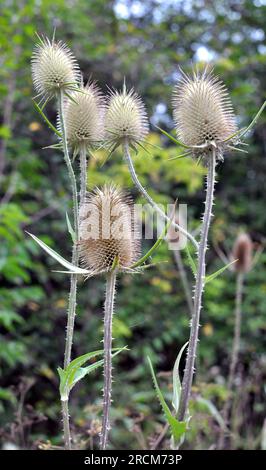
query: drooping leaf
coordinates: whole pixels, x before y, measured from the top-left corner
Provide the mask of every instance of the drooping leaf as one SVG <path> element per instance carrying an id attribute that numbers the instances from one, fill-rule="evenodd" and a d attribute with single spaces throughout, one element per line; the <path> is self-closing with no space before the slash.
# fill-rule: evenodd
<path id="1" fill-rule="evenodd" d="M 33 240 L 37 242 L 41 248 L 57 261 L 63 266 L 67 268 L 70 273 L 83 274 L 90 274 L 90 271 L 81 268 L 71 264 L 71 263 L 66 260 L 60 255 L 46 244 L 37 237 L 29 232 L 25 232 L 33 238 Z"/>

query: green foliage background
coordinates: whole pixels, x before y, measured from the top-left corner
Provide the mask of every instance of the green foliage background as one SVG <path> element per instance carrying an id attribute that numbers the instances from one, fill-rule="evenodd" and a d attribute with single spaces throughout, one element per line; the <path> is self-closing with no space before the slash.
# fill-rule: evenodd
<path id="1" fill-rule="evenodd" d="M 150 141 L 161 146 L 162 150 L 149 146 L 149 153 L 142 151 L 134 158 L 140 179 L 157 202 L 166 203 L 177 198 L 188 206 L 190 228 L 197 228 L 202 210 L 204 169 L 187 159 L 168 161 L 178 151 L 157 133 L 154 123 L 172 131 L 171 91 L 178 75 L 178 65 L 188 70 L 191 64 L 205 58 L 210 59 L 229 88 L 240 126 L 247 124 L 265 99 L 265 75 L 266 55 L 265 32 L 266 6 L 264 0 L 166 1 L 43 0 L 13 1 L 2 0 L 0 8 L 0 139 L 0 178 L 1 183 L 0 228 L 0 369 L 1 373 L 0 406 L 1 441 L 3 446 L 10 442 L 20 447 L 36 448 L 40 445 L 61 445 L 61 420 L 56 369 L 63 359 L 68 279 L 52 271 L 54 265 L 25 234 L 25 230 L 44 236 L 44 240 L 66 257 L 70 258 L 71 244 L 66 228 L 65 213 L 70 207 L 70 191 L 67 172 L 61 154 L 54 150 L 41 148 L 56 141 L 34 110 L 31 100 L 33 94 L 30 71 L 30 58 L 36 38 L 35 31 L 51 36 L 55 27 L 57 37 L 67 42 L 74 51 L 86 79 L 94 78 L 106 93 L 106 84 L 120 88 L 124 78 L 143 96 L 152 122 Z M 163 427 L 163 416 L 155 397 L 146 357 L 150 356 L 159 373 L 159 381 L 167 396 L 171 397 L 171 372 L 177 353 L 189 336 L 187 308 L 179 277 L 171 252 L 163 244 L 154 259 L 168 261 L 138 277 L 123 276 L 119 282 L 114 323 L 115 346 L 128 345 L 130 351 L 119 355 L 115 362 L 114 400 L 112 414 L 113 424 L 111 448 L 150 448 Z M 230 251 L 235 238 L 241 229 L 248 231 L 257 246 L 264 246 L 266 220 L 265 203 L 266 135 L 264 114 L 249 138 L 248 155 L 232 153 L 219 165 L 215 212 L 208 255 L 208 269 L 210 273 L 222 265 L 214 246 Z M 196 400 L 200 396 L 212 401 L 220 410 L 227 397 L 225 385 L 232 337 L 235 281 L 235 275 L 228 272 L 207 286 L 203 311 L 196 386 L 192 389 L 194 415 L 185 448 L 207 449 L 217 441 L 218 426 L 213 416 Z M 266 255 L 262 254 L 258 263 L 246 280 L 239 376 L 239 392 L 234 399 L 234 448 L 255 449 L 266 447 L 262 431 L 265 414 Z M 102 306 L 104 294 L 104 279 L 98 278 L 80 284 L 74 350 L 74 357 L 99 348 L 102 332 Z M 82 447 L 97 445 L 97 429 L 101 408 L 102 374 L 96 373 L 83 381 L 72 394 L 71 408 L 76 444 Z M 132 184 L 121 154 L 117 152 L 102 166 L 106 154 L 99 152 L 89 163 L 88 188 L 112 180 L 130 189 L 136 201 L 142 202 Z M 46 110 L 54 123 L 57 114 L 52 103 Z M 143 251 L 151 246 L 145 241 Z M 191 284 L 193 279 L 187 268 Z"/>

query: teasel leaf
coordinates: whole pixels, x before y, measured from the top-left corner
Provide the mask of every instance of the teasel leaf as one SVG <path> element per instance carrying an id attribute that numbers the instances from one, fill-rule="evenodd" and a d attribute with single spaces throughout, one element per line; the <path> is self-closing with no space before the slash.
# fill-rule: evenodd
<path id="1" fill-rule="evenodd" d="M 75 243 L 76 239 L 76 235 L 74 230 L 69 219 L 68 214 L 66 211 L 66 217 L 67 227 L 72 239 L 73 243 Z"/>
<path id="2" fill-rule="evenodd" d="M 76 384 L 80 380 L 87 375 L 103 365 L 104 360 L 102 359 L 95 362 L 86 367 L 82 367 L 85 363 L 91 359 L 104 354 L 104 350 L 99 350 L 82 355 L 70 362 L 66 369 L 58 368 L 58 372 L 60 379 L 60 396 L 62 401 L 68 400 L 69 394 L 72 389 Z M 115 348 L 111 350 L 116 352 L 112 356 L 114 357 L 121 352 L 128 349 L 126 345 L 125 347 L 121 348 Z"/>
<path id="3" fill-rule="evenodd" d="M 173 395 L 172 404 L 177 414 L 179 406 L 181 391 L 181 384 L 179 372 L 180 361 L 184 351 L 187 346 L 189 342 L 186 342 L 180 350 L 176 359 L 173 370 Z"/>
<path id="4" fill-rule="evenodd" d="M 50 121 L 40 107 L 37 102 L 33 99 L 32 99 L 34 106 L 37 111 L 41 116 L 44 120 L 50 129 L 60 138 L 62 137 L 61 134 L 56 128 Z"/>
<path id="5" fill-rule="evenodd" d="M 228 263 L 228 264 L 224 266 L 220 269 L 213 273 L 205 277 L 205 285 L 210 282 L 212 281 L 220 275 L 226 270 L 230 268 L 233 264 L 237 262 L 239 260 L 233 260 L 233 261 Z"/>
<path id="6" fill-rule="evenodd" d="M 186 431 L 187 425 L 185 421 L 178 421 L 172 414 L 165 400 L 158 384 L 156 376 L 153 368 L 152 363 L 149 357 L 147 357 L 150 368 L 153 381 L 156 392 L 158 398 L 165 416 L 168 423 L 170 427 L 173 440 L 175 444 L 178 443 Z"/>
<path id="7" fill-rule="evenodd" d="M 160 245 L 166 236 L 169 229 L 169 228 L 173 222 L 174 218 L 175 210 L 174 208 L 173 216 L 165 226 L 165 227 L 159 237 L 151 248 L 147 253 L 136 262 L 129 267 L 132 269 L 133 269 L 143 265 L 148 258 L 152 256 L 152 255 L 155 251 Z M 176 204 L 175 202 L 175 206 L 176 208 Z"/>
<path id="8" fill-rule="evenodd" d="M 72 273 L 81 274 L 89 274 L 92 272 L 86 269 L 80 268 L 72 264 L 63 258 L 63 257 L 37 237 L 34 235 L 26 231 L 27 234 L 31 236 L 36 243 L 46 252 L 60 264 L 69 270 L 67 271 L 70 275 Z"/>

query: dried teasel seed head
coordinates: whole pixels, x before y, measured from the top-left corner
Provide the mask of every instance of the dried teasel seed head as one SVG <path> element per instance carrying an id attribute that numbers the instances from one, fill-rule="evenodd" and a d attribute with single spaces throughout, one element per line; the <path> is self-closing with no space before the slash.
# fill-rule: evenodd
<path id="1" fill-rule="evenodd" d="M 233 265 L 233 269 L 237 272 L 241 273 L 245 273 L 249 271 L 252 267 L 253 251 L 253 244 L 251 239 L 248 234 L 242 233 L 237 238 L 234 245 L 232 253 L 232 259 L 237 260 Z"/>
<path id="2" fill-rule="evenodd" d="M 225 150 L 230 141 L 224 142 L 237 131 L 234 113 L 229 95 L 225 85 L 206 68 L 203 73 L 198 72 L 194 72 L 192 77 L 188 76 L 182 72 L 182 78 L 176 86 L 173 93 L 173 111 L 177 134 L 178 138 L 186 145 L 191 147 L 198 146 L 205 146 L 207 155 L 208 151 L 208 143 L 213 144 L 217 147 L 220 154 Z M 192 154 L 196 157 L 204 153 L 202 149 L 192 149 Z"/>
<path id="3" fill-rule="evenodd" d="M 146 110 L 141 98 L 137 95 L 133 89 L 127 91 L 125 84 L 121 92 L 115 91 L 111 92 L 108 99 L 108 105 L 105 118 L 106 137 L 107 143 L 111 146 L 118 145 L 126 139 L 128 143 L 133 145 L 143 141 L 149 131 L 148 120 Z"/>
<path id="4" fill-rule="evenodd" d="M 75 87 L 79 83 L 80 74 L 78 65 L 74 56 L 68 47 L 61 41 L 56 42 L 53 38 L 51 42 L 48 38 L 44 37 L 45 38 L 39 38 L 39 42 L 35 47 L 31 60 L 33 84 L 38 94 L 48 98 L 57 95 L 60 90 L 69 91 Z"/>
<path id="5" fill-rule="evenodd" d="M 104 123 L 105 101 L 99 89 L 95 83 L 91 83 L 84 87 L 80 87 L 79 91 L 71 92 L 71 99 L 67 98 L 64 105 L 66 130 L 67 138 L 70 145 L 75 152 L 78 152 L 83 146 L 87 149 L 93 147 L 103 139 L 104 135 Z"/>
<path id="6" fill-rule="evenodd" d="M 128 268 L 138 259 L 140 248 L 138 233 L 134 218 L 133 204 L 131 199 L 127 196 L 118 188 L 112 185 L 106 185 L 101 189 L 97 189 L 91 193 L 82 207 L 80 213 L 80 234 L 79 249 L 81 262 L 83 266 L 97 273 L 110 270 L 117 259 L 118 266 L 121 271 Z"/>

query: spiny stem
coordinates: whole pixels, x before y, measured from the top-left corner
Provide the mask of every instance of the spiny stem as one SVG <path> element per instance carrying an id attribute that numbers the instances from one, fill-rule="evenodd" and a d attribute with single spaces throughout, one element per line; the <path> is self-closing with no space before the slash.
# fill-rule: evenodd
<path id="1" fill-rule="evenodd" d="M 63 424 L 64 439 L 65 445 L 65 449 L 67 450 L 71 450 L 71 437 L 69 423 L 69 417 L 68 400 L 61 401 L 62 405 L 62 408 Z"/>
<path id="2" fill-rule="evenodd" d="M 60 90 L 58 99 L 59 115 L 62 137 L 62 141 L 64 153 L 64 156 L 68 171 L 72 190 L 73 208 L 74 223 L 75 241 L 73 245 L 72 256 L 72 264 L 78 265 L 78 255 L 77 240 L 79 239 L 78 226 L 78 195 L 75 175 L 72 166 L 68 150 L 66 130 L 63 107 L 63 91 Z M 70 286 L 67 323 L 64 359 L 64 369 L 68 366 L 71 360 L 71 353 L 73 340 L 74 326 L 76 307 L 77 281 L 77 274 L 71 274 L 70 281 Z M 64 437 L 65 447 L 70 450 L 71 447 L 71 438 L 69 429 L 69 425 L 68 402 L 62 403 L 62 410 L 64 422 Z"/>
<path id="3" fill-rule="evenodd" d="M 174 250 L 173 254 L 180 276 L 181 281 L 182 283 L 185 296 L 190 316 L 192 316 L 193 312 L 193 301 L 192 301 L 190 289 L 188 280 L 187 276 L 182 259 L 182 257 L 179 250 Z"/>
<path id="4" fill-rule="evenodd" d="M 86 196 L 87 175 L 87 156 L 86 147 L 84 146 L 83 145 L 80 151 L 80 207 L 84 204 Z"/>
<path id="5" fill-rule="evenodd" d="M 205 207 L 201 232 L 201 236 L 198 253 L 198 259 L 195 289 L 193 314 L 191 322 L 190 335 L 184 375 L 182 383 L 180 402 L 178 413 L 178 417 L 179 421 L 183 421 L 186 417 L 191 390 L 196 354 L 198 338 L 201 304 L 204 287 L 204 282 L 206 267 L 205 259 L 207 248 L 208 235 L 212 213 L 213 202 L 214 198 L 215 175 L 216 157 L 216 153 L 214 148 L 209 157 L 208 166 L 207 183 Z"/>
<path id="6" fill-rule="evenodd" d="M 228 381 L 227 388 L 229 393 L 229 397 L 226 401 L 223 408 L 222 412 L 222 416 L 224 420 L 225 426 L 221 431 L 218 446 L 219 449 L 223 449 L 225 442 L 225 436 L 226 426 L 228 426 L 229 415 L 232 401 L 231 401 L 237 364 L 240 346 L 241 326 L 241 314 L 242 306 L 243 288 L 243 284 L 244 278 L 243 273 L 238 273 L 236 281 L 235 310 L 234 336 L 232 350 Z"/>
<path id="7" fill-rule="evenodd" d="M 115 269 L 107 274 L 106 287 L 106 294 L 104 310 L 105 311 L 104 316 L 104 379 L 103 402 L 103 412 L 102 427 L 100 443 L 100 449 L 105 451 L 108 440 L 108 435 L 110 428 L 110 417 L 109 419 L 111 402 L 112 382 L 112 321 L 114 305 L 115 288 L 116 280 L 116 271 Z"/>
<path id="8" fill-rule="evenodd" d="M 125 140 L 123 145 L 124 149 L 124 155 L 133 181 L 137 188 L 156 211 L 162 217 L 169 222 L 170 219 L 160 208 L 153 200 L 142 185 L 139 180 L 134 167 L 133 161 L 132 161 L 127 140 Z M 174 221 L 173 220 L 172 225 L 189 239 L 193 243 L 196 248 L 198 248 L 198 244 L 196 240 L 192 235 Z"/>

